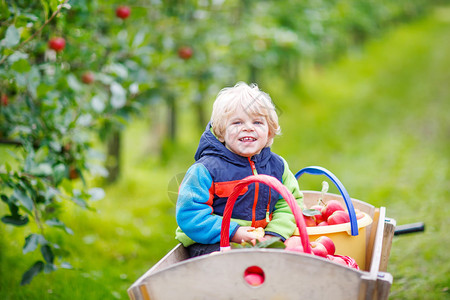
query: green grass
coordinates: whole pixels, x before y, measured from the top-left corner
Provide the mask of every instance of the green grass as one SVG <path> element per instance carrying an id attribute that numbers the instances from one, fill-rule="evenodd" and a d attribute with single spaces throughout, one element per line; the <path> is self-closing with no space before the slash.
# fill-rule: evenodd
<path id="1" fill-rule="evenodd" d="M 308 68 L 303 73 L 302 82 L 291 91 L 281 78 L 270 76 L 259 86 L 270 93 L 280 110 L 280 119 L 283 135 L 275 140 L 273 150 L 288 160 L 293 173 L 308 165 L 320 165 L 332 171 L 345 185 L 351 196 L 375 205 L 387 207 L 387 215 L 401 224 L 423 221 L 426 225 L 426 232 L 394 237 L 388 269 L 394 276 L 390 299 L 441 299 L 450 296 L 450 255 L 446 248 L 450 245 L 450 237 L 446 231 L 450 224 L 449 176 L 450 88 L 450 9 L 439 9 L 427 19 L 393 30 L 388 34 L 367 44 L 363 50 L 354 52 L 334 65 L 321 69 Z M 181 121 L 180 140 L 162 164 L 153 150 L 155 140 L 149 132 L 149 120 L 136 121 L 126 132 L 125 139 L 122 177 L 119 182 L 106 188 L 107 197 L 93 204 L 97 211 L 92 213 L 69 205 L 63 218 L 75 233 L 74 237 L 52 232 L 71 252 L 63 258 L 70 262 L 77 270 L 60 270 L 51 274 L 38 275 L 29 286 L 19 287 L 20 276 L 33 262 L 37 254 L 21 255 L 23 237 L 28 234 L 22 229 L 0 225 L 0 299 L 127 299 L 126 289 L 176 244 L 173 235 L 175 229 L 174 204 L 167 195 L 168 183 L 176 175 L 184 172 L 191 163 L 200 133 L 190 118 L 189 108 L 185 106 Z M 319 190 L 322 177 L 305 175 L 300 180 L 300 188 Z"/>

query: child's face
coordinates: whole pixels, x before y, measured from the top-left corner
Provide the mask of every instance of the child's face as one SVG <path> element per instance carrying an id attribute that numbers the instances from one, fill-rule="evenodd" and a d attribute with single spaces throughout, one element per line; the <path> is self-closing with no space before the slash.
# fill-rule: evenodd
<path id="1" fill-rule="evenodd" d="M 246 157 L 251 157 L 254 155 L 259 153 L 267 144 L 269 137 L 269 130 L 267 121 L 264 116 L 254 115 L 247 114 L 244 109 L 237 109 L 235 113 L 227 119 L 224 137 L 220 142 L 225 142 L 225 145 L 228 149 L 237 154 Z"/>

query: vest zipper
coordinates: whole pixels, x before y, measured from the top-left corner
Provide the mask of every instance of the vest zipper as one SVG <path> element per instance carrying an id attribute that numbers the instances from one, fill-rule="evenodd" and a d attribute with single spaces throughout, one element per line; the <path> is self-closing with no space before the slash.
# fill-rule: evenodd
<path id="1" fill-rule="evenodd" d="M 254 201 L 252 209 L 252 227 L 255 227 L 256 221 L 256 207 L 258 199 L 259 189 L 259 183 L 257 182 L 255 182 L 255 192 Z M 250 158 L 249 156 L 248 159 L 248 160 L 252 170 L 253 175 L 257 175 L 258 174 L 254 163 Z"/>

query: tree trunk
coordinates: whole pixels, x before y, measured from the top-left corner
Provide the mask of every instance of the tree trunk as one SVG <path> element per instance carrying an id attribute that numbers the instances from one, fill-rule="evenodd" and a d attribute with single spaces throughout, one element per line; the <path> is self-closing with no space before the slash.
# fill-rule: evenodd
<path id="1" fill-rule="evenodd" d="M 107 169 L 109 173 L 108 180 L 107 178 L 108 183 L 112 183 L 118 180 L 120 175 L 121 147 L 121 134 L 120 130 L 114 130 L 109 139 L 107 145 Z"/>

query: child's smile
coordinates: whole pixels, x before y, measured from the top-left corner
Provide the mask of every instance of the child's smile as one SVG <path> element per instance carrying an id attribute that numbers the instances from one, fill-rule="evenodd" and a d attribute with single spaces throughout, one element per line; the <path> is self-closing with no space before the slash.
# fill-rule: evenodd
<path id="1" fill-rule="evenodd" d="M 227 120 L 225 132 L 223 141 L 228 149 L 237 154 L 246 157 L 250 157 L 260 152 L 267 144 L 269 137 L 269 131 L 267 121 L 265 117 L 257 115 L 250 115 L 243 109 L 237 109 L 235 113 Z"/>

